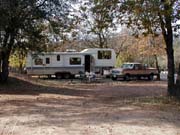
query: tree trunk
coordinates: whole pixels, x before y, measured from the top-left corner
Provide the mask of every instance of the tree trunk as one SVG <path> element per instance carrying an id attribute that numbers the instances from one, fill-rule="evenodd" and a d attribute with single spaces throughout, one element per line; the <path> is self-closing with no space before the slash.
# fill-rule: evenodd
<path id="1" fill-rule="evenodd" d="M 179 63 L 178 76 L 177 75 L 176 86 L 176 96 L 180 98 L 180 63 Z"/>
<path id="2" fill-rule="evenodd" d="M 179 86 L 180 86 L 180 62 L 179 64 L 178 75 L 177 74 L 176 85 Z"/>
<path id="3" fill-rule="evenodd" d="M 6 42 L 4 42 L 4 46 L 2 51 L 1 54 L 1 65 L 0 69 L 1 67 L 0 78 L 0 82 L 4 83 L 5 82 L 7 81 L 9 74 L 9 58 L 11 51 L 12 47 L 14 43 L 15 34 L 13 33 L 10 34 L 10 40 L 8 44 L 6 40 Z M 9 34 L 8 35 L 9 37 Z"/>
<path id="4" fill-rule="evenodd" d="M 10 53 L 9 53 L 4 50 L 5 51 L 1 52 L 1 62 L 0 69 L 1 67 L 0 78 L 0 82 L 4 83 L 5 81 L 6 83 L 9 73 L 9 68 L 8 70 L 9 62 L 9 57 Z"/>
<path id="5" fill-rule="evenodd" d="M 167 32 L 165 36 L 166 48 L 167 56 L 168 64 L 167 62 L 168 70 L 168 93 L 170 96 L 174 96 L 176 95 L 175 84 L 174 76 L 175 72 L 174 56 L 173 43 L 173 36 L 172 27 L 171 20 L 170 16 L 167 16 L 165 20 L 166 20 L 166 24 Z"/>
<path id="6" fill-rule="evenodd" d="M 0 51 L 0 75 L 1 73 L 2 71 L 2 67 L 1 69 L 2 65 L 2 60 L 1 53 Z M 0 76 L 0 80 L 1 79 L 1 75 Z"/>
<path id="7" fill-rule="evenodd" d="M 99 47 L 102 48 L 103 48 L 103 43 L 102 38 L 100 33 L 98 33 L 99 41 Z"/>
<path id="8" fill-rule="evenodd" d="M 23 71 L 23 63 L 21 61 L 19 64 L 19 71 L 22 75 Z"/>
<path id="9" fill-rule="evenodd" d="M 159 66 L 157 55 L 154 55 L 156 67 L 158 71 L 157 80 L 160 80 L 160 71 L 161 73 Z"/>
<path id="10" fill-rule="evenodd" d="M 166 47 L 167 59 L 168 63 L 167 61 L 168 73 L 168 93 L 170 96 L 174 96 L 176 95 L 174 75 L 175 71 L 174 58 L 173 41 L 173 37 L 172 24 L 171 13 L 172 15 L 172 7 L 167 0 L 163 1 L 162 2 L 164 6 L 164 14 L 160 13 L 159 14 L 160 24 L 161 22 L 161 27 L 164 39 L 165 39 Z"/>
<path id="11" fill-rule="evenodd" d="M 175 82 L 174 77 L 175 71 L 174 58 L 174 54 L 173 45 L 171 41 L 172 40 L 166 41 L 169 42 L 165 45 L 167 45 L 166 53 L 167 52 L 168 67 L 168 94 L 172 96 L 175 96 L 176 94 L 174 85 L 175 87 Z"/>
<path id="12" fill-rule="evenodd" d="M 5 54 L 2 59 L 2 66 L 1 64 L 2 68 L 1 77 L 1 82 L 3 83 L 7 81 L 9 74 L 9 67 L 8 69 L 9 65 L 9 55 L 7 54 Z"/>

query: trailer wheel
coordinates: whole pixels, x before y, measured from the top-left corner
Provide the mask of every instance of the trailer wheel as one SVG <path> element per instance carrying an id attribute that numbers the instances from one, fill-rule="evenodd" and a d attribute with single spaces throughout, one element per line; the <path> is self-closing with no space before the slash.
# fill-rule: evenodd
<path id="1" fill-rule="evenodd" d="M 137 76 L 137 78 L 136 76 L 137 80 L 141 80 L 141 76 Z"/>
<path id="2" fill-rule="evenodd" d="M 56 75 L 57 80 L 58 79 L 62 79 L 62 74 L 58 73 Z"/>
<path id="3" fill-rule="evenodd" d="M 65 73 L 63 76 L 64 79 L 70 79 L 71 78 L 71 74 L 69 73 Z"/>

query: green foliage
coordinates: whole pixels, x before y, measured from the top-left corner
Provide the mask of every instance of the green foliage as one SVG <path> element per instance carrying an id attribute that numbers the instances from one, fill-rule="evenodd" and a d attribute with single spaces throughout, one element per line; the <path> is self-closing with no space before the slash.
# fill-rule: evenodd
<path id="1" fill-rule="evenodd" d="M 21 68 L 25 67 L 26 59 L 26 55 L 23 55 L 17 51 L 12 55 L 11 56 L 9 61 L 10 63 L 10 67 L 18 69 L 19 71 L 24 70 Z"/>

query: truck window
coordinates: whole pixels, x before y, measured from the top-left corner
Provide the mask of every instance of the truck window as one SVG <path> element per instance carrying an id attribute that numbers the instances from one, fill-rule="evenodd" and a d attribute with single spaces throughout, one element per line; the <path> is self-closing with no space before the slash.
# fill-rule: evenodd
<path id="1" fill-rule="evenodd" d="M 127 69 L 132 69 L 134 65 L 135 64 L 124 64 L 120 67 L 122 68 Z"/>
<path id="2" fill-rule="evenodd" d="M 46 64 L 50 64 L 50 58 L 46 58 Z"/>
<path id="3" fill-rule="evenodd" d="M 71 57 L 70 60 L 70 65 L 81 65 L 81 58 L 77 57 Z"/>
<path id="4" fill-rule="evenodd" d="M 35 65 L 43 65 L 43 59 L 39 58 L 36 58 L 34 61 Z"/>
<path id="5" fill-rule="evenodd" d="M 98 59 L 111 59 L 111 51 L 109 50 L 100 50 L 102 51 L 98 51 Z"/>
<path id="6" fill-rule="evenodd" d="M 57 61 L 60 61 L 60 55 L 57 55 Z"/>
<path id="7" fill-rule="evenodd" d="M 139 70 L 143 69 L 142 65 L 140 64 L 135 64 L 134 67 L 134 69 Z"/>

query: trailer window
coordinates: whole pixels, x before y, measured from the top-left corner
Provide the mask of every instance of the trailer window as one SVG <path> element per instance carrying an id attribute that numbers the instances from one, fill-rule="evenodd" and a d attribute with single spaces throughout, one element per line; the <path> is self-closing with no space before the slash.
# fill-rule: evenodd
<path id="1" fill-rule="evenodd" d="M 39 58 L 36 58 L 34 61 L 35 65 L 43 65 L 43 59 Z"/>
<path id="2" fill-rule="evenodd" d="M 50 64 L 50 58 L 46 58 L 46 64 Z"/>
<path id="3" fill-rule="evenodd" d="M 60 61 L 60 55 L 57 55 L 57 61 Z"/>
<path id="4" fill-rule="evenodd" d="M 111 51 L 109 50 L 101 50 L 103 51 L 98 51 L 98 59 L 111 59 Z"/>
<path id="5" fill-rule="evenodd" d="M 81 63 L 81 58 L 77 57 L 71 57 L 70 60 L 70 65 L 80 65 Z"/>

